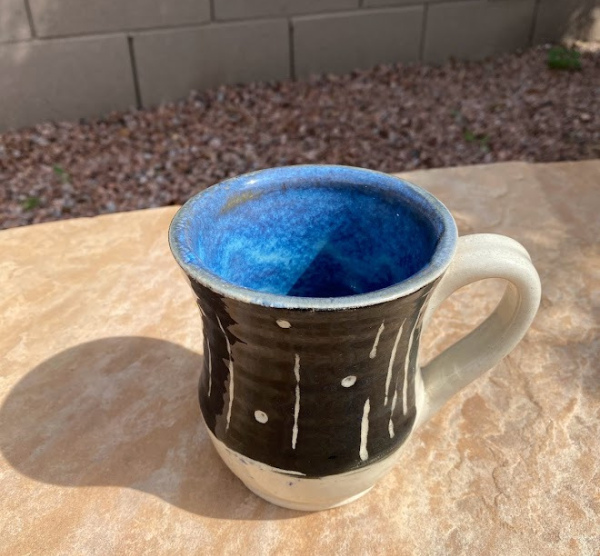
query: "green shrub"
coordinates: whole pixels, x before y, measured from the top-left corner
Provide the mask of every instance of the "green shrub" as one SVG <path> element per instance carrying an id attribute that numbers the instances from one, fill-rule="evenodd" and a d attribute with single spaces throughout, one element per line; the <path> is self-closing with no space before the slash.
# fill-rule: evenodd
<path id="1" fill-rule="evenodd" d="M 554 46 L 548 51 L 547 60 L 547 64 L 549 68 L 554 70 L 579 71 L 582 69 L 581 60 L 581 54 L 577 50 L 563 46 Z"/>

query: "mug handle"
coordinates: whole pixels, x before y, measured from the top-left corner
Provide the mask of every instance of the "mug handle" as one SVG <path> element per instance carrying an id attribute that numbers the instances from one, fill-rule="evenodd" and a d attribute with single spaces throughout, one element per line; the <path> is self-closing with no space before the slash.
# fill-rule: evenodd
<path id="1" fill-rule="evenodd" d="M 438 285 L 434 290 L 424 313 L 423 324 L 424 329 L 435 311 L 444 300 L 460 288 L 476 281 L 491 278 L 501 278 L 508 281 L 503 297 L 489 317 L 466 336 L 441 353 L 420 370 L 424 388 L 424 399 L 418 414 L 415 428 L 428 420 L 456 393 L 497 363 L 513 349 L 526 333 L 539 307 L 541 292 L 540 279 L 525 248 L 515 240 L 497 234 L 474 234 L 459 238 L 455 255 Z"/>

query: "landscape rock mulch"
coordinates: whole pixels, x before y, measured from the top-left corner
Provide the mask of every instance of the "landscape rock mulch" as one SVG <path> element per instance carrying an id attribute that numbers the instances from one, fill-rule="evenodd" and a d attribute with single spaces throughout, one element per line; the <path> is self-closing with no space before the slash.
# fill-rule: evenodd
<path id="1" fill-rule="evenodd" d="M 304 80 L 219 87 L 209 92 L 191 93 L 187 99 L 152 109 L 113 113 L 104 118 L 74 123 L 45 123 L 26 129 L 0 134 L 0 229 L 46 221 L 182 203 L 196 192 L 231 176 L 262 168 L 290 164 L 317 163 L 354 165 L 389 172 L 514 160 L 543 162 L 600 158 L 600 51 L 581 52 L 582 71 L 558 71 L 547 68 L 547 47 L 537 47 L 527 51 L 480 62 L 449 62 L 440 66 L 412 65 L 387 65 L 339 76 L 327 75 Z"/>

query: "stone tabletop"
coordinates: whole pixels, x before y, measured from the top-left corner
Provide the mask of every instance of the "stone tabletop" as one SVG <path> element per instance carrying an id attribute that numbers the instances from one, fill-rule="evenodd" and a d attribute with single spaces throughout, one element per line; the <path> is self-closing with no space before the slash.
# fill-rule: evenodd
<path id="1" fill-rule="evenodd" d="M 600 543 L 600 161 L 538 165 L 515 163 L 415 172 L 404 176 L 436 194 L 455 215 L 461 233 L 494 232 L 510 235 L 528 247 L 543 284 L 542 306 L 533 326 L 519 347 L 493 370 L 459 394 L 407 444 L 395 470 L 355 504 L 324 512 L 307 514 L 272 506 L 249 492 L 221 463 L 201 425 L 196 390 L 203 357 L 201 323 L 188 286 L 168 250 L 166 232 L 175 207 L 51 223 L 0 232 L 0 555 L 252 554 L 445 555 L 449 554 L 552 555 L 599 554 Z M 424 339 L 423 360 L 464 335 L 498 301 L 502 285 L 491 279 L 458 292 L 439 311 Z"/>

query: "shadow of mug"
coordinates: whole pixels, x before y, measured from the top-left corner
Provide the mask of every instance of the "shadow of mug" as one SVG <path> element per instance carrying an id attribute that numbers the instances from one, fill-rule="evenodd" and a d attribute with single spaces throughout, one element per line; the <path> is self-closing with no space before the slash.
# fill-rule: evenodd
<path id="1" fill-rule="evenodd" d="M 119 486 L 132 488 L 152 494 L 187 511 L 214 518 L 239 519 L 255 519 L 264 515 L 268 505 L 268 519 L 285 519 L 304 514 L 270 505 L 249 492 L 225 466 L 212 447 L 202 422 L 197 399 L 197 381 L 203 362 L 202 356 L 174 343 L 142 337 L 113 337 L 81 344 L 61 352 L 38 365 L 15 385 L 0 408 L 0 451 L 9 463 L 19 472 L 37 481 L 72 487 Z"/>

